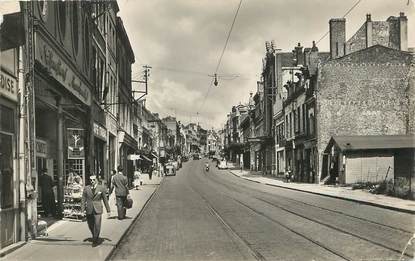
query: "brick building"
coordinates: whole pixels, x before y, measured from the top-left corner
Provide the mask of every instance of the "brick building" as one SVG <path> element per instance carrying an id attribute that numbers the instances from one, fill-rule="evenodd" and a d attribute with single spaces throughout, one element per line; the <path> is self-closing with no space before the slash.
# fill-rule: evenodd
<path id="1" fill-rule="evenodd" d="M 315 93 L 316 99 L 317 147 L 319 158 L 319 165 L 320 181 L 327 179 L 332 168 L 336 168 L 335 178 L 342 167 L 335 164 L 329 154 L 323 153 L 324 149 L 332 136 L 347 135 L 414 135 L 413 82 L 413 54 L 407 51 L 407 20 L 402 12 L 399 17 L 389 17 L 386 21 L 372 22 L 369 14 L 365 23 L 349 41 L 345 41 L 345 19 L 330 19 L 330 47 L 331 59 L 320 66 L 318 70 L 318 78 Z M 344 46 L 343 51 L 338 46 Z"/>

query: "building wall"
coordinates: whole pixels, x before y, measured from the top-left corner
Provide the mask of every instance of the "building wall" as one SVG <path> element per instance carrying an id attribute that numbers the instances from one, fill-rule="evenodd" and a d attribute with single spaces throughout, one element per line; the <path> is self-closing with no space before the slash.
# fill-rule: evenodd
<path id="1" fill-rule="evenodd" d="M 363 24 L 353 36 L 347 41 L 346 48 L 346 53 L 350 53 L 366 48 L 366 24 L 367 23 Z"/>
<path id="2" fill-rule="evenodd" d="M 392 63 L 363 63 L 357 62 L 349 63 L 334 60 L 323 65 L 319 72 L 317 99 L 318 151 L 320 156 L 331 136 L 340 135 L 384 135 L 407 134 L 408 106 L 407 94 L 409 66 L 406 59 L 408 54 L 398 52 L 385 58 Z M 368 62 L 378 60 L 378 57 L 384 55 L 380 49 L 375 48 L 378 52 L 363 53 L 362 57 L 353 57 L 355 61 L 364 60 Z M 367 60 L 370 53 L 377 56 Z"/>

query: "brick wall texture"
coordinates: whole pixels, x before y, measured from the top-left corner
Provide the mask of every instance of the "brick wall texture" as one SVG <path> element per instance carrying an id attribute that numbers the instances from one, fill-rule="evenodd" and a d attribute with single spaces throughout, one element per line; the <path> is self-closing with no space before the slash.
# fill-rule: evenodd
<path id="1" fill-rule="evenodd" d="M 320 156 L 327 145 L 331 136 L 340 135 L 384 135 L 407 134 L 408 128 L 408 119 L 410 111 L 408 100 L 409 95 L 414 95 L 414 90 L 410 88 L 410 72 L 412 55 L 407 53 L 380 46 L 374 46 L 337 59 L 331 60 L 320 67 L 317 89 L 317 99 L 318 151 Z"/>

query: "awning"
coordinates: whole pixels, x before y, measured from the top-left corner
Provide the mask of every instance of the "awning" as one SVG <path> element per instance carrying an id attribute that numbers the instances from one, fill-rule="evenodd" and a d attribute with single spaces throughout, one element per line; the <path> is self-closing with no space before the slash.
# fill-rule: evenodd
<path id="1" fill-rule="evenodd" d="M 153 161 L 144 155 L 140 155 L 146 160 L 151 162 Z"/>
<path id="2" fill-rule="evenodd" d="M 135 154 L 131 154 L 127 156 L 127 160 L 142 160 L 142 157 L 141 159 L 140 155 Z"/>

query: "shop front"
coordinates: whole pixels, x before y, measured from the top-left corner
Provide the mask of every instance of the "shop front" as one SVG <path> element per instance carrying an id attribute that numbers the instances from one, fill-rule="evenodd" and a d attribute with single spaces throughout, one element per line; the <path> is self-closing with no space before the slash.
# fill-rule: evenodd
<path id="1" fill-rule="evenodd" d="M 18 203 L 19 195 L 19 187 L 15 185 L 18 181 L 19 178 L 17 168 L 17 124 L 16 120 L 17 116 L 16 109 L 16 101 L 6 100 L 0 96 L 0 249 L 19 241 L 19 235 L 18 231 L 19 223 L 19 207 Z M 2 90 L 0 94 L 3 93 L 4 89 L 2 85 Z"/>
<path id="2" fill-rule="evenodd" d="M 99 179 L 102 183 L 107 183 L 108 179 L 108 171 L 106 171 L 106 166 L 103 164 L 105 163 L 104 158 L 106 150 L 106 135 L 107 131 L 104 127 L 99 124 L 95 122 L 93 123 L 94 145 L 94 166 L 95 174 Z"/>
<path id="3" fill-rule="evenodd" d="M 52 178 L 56 203 L 56 217 L 64 216 L 68 182 L 74 175 L 79 177 L 84 185 L 86 180 L 88 150 L 90 141 L 88 137 L 91 130 L 90 124 L 91 120 L 90 114 L 91 96 L 89 85 L 84 78 L 64 55 L 60 49 L 55 47 L 42 33 L 35 32 L 35 75 L 34 79 L 35 97 L 35 133 L 39 146 L 47 147 L 47 153 L 36 153 L 36 167 L 38 175 L 34 175 L 36 185 L 40 193 L 44 188 L 39 181 L 40 174 L 44 173 Z M 39 198 L 39 211 L 45 211 L 41 192 Z"/>
<path id="4" fill-rule="evenodd" d="M 19 53 L 18 49 L 10 49 L 6 50 L 2 50 L 0 54 L 1 67 L 0 74 L 0 249 L 24 239 L 19 231 L 24 230 L 20 227 L 25 226 L 23 221 L 19 218 L 21 213 L 24 217 L 24 206 L 18 204 L 25 199 L 21 197 L 22 194 L 18 185 L 20 177 L 24 175 L 24 171 L 18 169 L 18 160 L 17 155 L 19 155 L 18 144 L 20 138 L 18 120 L 19 113 L 18 108 L 18 59 Z"/>
<path id="5" fill-rule="evenodd" d="M 135 153 L 138 149 L 137 142 L 132 136 L 128 134 L 124 131 L 119 131 L 118 136 L 119 134 L 119 139 L 120 147 L 119 151 L 120 161 L 119 159 L 120 164 L 123 168 L 123 172 L 127 177 L 129 181 L 129 185 L 133 186 L 132 185 L 133 176 L 135 168 L 134 163 L 134 161 L 128 160 L 128 155 L 135 154 Z"/>

